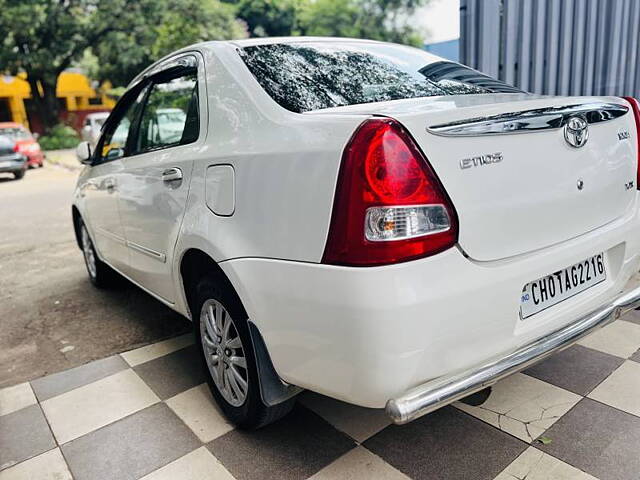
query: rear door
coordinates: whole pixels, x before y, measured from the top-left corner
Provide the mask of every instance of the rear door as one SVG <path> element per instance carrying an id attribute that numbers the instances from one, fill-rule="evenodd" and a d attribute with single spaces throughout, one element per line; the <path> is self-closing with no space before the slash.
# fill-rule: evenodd
<path id="1" fill-rule="evenodd" d="M 206 105 L 205 85 L 202 59 L 194 53 L 170 60 L 151 77 L 145 101 L 137 120 L 136 132 L 130 145 L 131 154 L 123 163 L 123 170 L 118 174 L 119 204 L 130 260 L 126 272 L 130 277 L 155 294 L 169 302 L 175 301 L 175 291 L 172 279 L 172 263 L 173 253 L 185 208 L 194 158 L 204 142 L 205 133 Z"/>

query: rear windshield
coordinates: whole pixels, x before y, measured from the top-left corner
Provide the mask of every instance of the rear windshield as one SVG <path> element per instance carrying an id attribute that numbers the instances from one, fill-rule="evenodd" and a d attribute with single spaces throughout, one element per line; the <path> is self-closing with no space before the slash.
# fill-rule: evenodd
<path id="1" fill-rule="evenodd" d="M 419 49 L 390 44 L 370 43 L 303 42 L 305 43 L 271 44 L 247 47 L 239 50 L 244 62 L 265 91 L 282 107 L 297 113 L 333 107 L 401 99 L 449 95 L 497 93 L 521 93 L 518 89 L 457 63 L 446 61 L 434 61 L 434 57 Z"/>

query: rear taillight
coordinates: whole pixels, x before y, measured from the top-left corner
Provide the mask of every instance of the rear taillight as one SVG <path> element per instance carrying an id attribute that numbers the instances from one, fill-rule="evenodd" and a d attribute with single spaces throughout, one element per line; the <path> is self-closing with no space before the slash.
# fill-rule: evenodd
<path id="1" fill-rule="evenodd" d="M 329 234 L 322 263 L 355 266 L 376 266 L 406 261 L 435 254 L 451 247 L 456 243 L 458 232 L 457 216 L 449 198 L 426 159 L 406 130 L 397 121 L 387 118 L 378 118 L 365 121 L 356 131 L 344 151 L 335 197 Z"/>
<path id="2" fill-rule="evenodd" d="M 635 120 L 636 129 L 637 149 L 637 172 L 636 187 L 640 190 L 640 101 L 632 97 L 622 97 L 626 100 L 631 104 L 632 109 Z"/>

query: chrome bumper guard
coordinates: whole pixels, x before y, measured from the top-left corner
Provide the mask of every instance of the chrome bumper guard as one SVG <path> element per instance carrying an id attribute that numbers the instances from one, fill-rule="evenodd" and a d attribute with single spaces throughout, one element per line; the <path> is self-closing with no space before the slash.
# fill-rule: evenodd
<path id="1" fill-rule="evenodd" d="M 573 344 L 585 336 L 617 319 L 626 312 L 640 306 L 640 286 L 616 297 L 609 303 L 578 319 L 574 322 L 511 353 L 494 359 L 452 376 L 441 377 L 411 389 L 399 397 L 387 400 L 386 411 L 395 424 L 405 424 L 437 409 L 485 388 L 512 374 L 520 371 Z"/>

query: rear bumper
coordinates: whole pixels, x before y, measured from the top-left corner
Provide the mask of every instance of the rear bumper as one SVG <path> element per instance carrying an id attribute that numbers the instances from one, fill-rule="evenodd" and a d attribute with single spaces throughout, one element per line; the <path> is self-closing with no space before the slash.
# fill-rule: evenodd
<path id="1" fill-rule="evenodd" d="M 624 217 L 595 231 L 536 252 L 495 262 L 477 262 L 469 259 L 457 247 L 424 259 L 383 267 L 355 268 L 257 258 L 241 258 L 219 263 L 236 289 L 250 318 L 261 332 L 276 371 L 285 382 L 354 404 L 372 408 L 384 408 L 390 399 L 401 400 L 412 389 L 438 379 L 450 379 L 461 372 L 475 371 L 488 362 L 503 358 L 557 332 L 613 302 L 640 267 L 640 215 L 635 208 Z M 529 282 L 604 252 L 607 279 L 593 287 L 523 320 L 519 316 L 522 287 Z"/>
<path id="2" fill-rule="evenodd" d="M 386 412 L 396 424 L 404 424 L 493 384 L 505 377 L 522 370 L 556 352 L 570 346 L 583 337 L 615 320 L 628 311 L 640 306 L 640 286 L 617 297 L 610 302 L 582 317 L 576 321 L 507 355 L 491 360 L 460 373 L 431 381 L 411 389 L 398 397 L 390 399 L 386 405 Z"/>
<path id="3" fill-rule="evenodd" d="M 27 161 L 26 163 L 24 156 L 19 158 L 15 158 L 5 159 L 0 158 L 0 173 L 12 173 L 18 171 L 24 170 L 27 166 Z"/>

